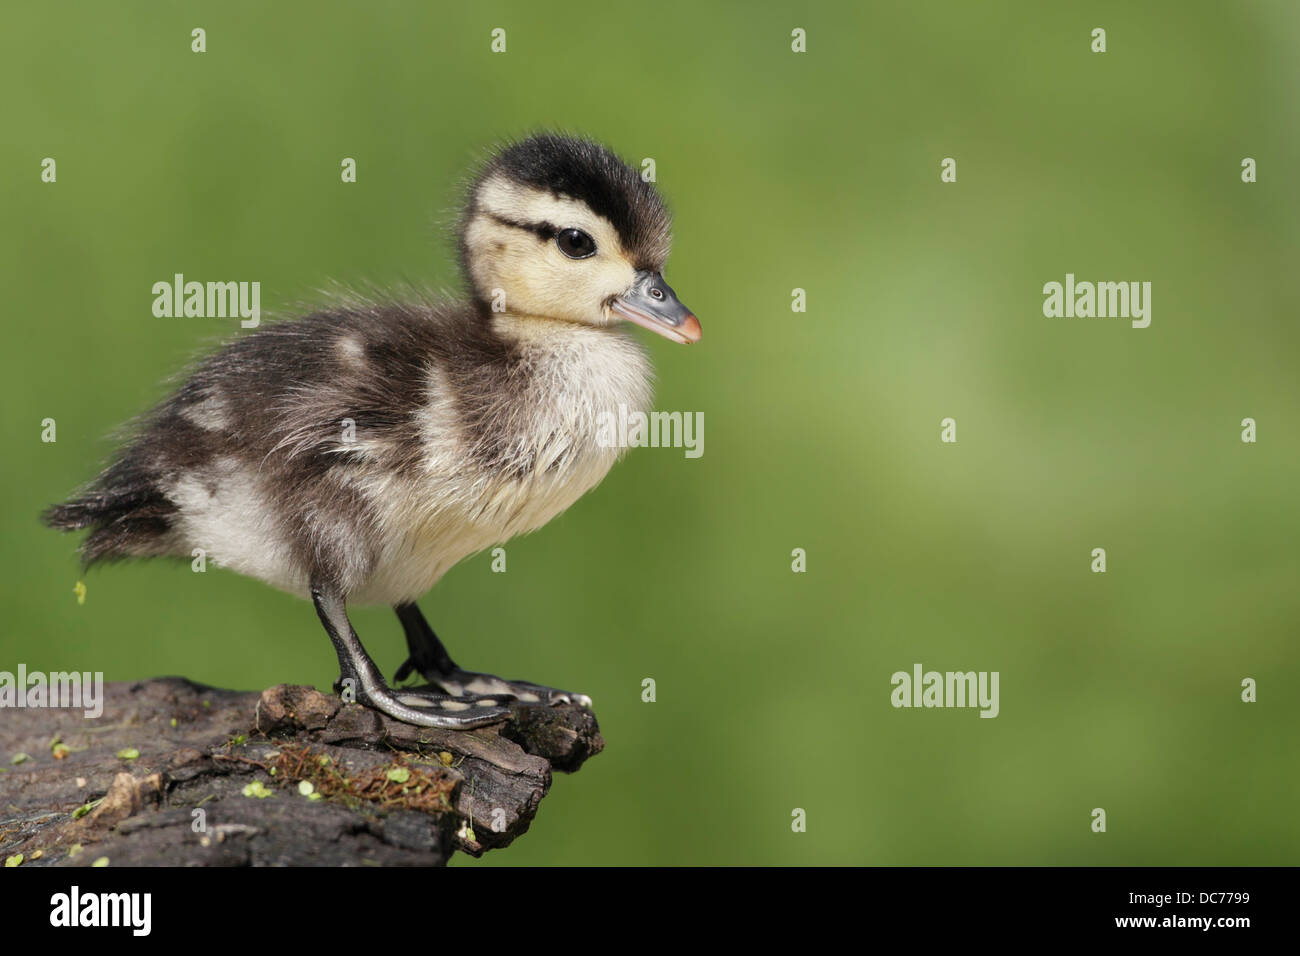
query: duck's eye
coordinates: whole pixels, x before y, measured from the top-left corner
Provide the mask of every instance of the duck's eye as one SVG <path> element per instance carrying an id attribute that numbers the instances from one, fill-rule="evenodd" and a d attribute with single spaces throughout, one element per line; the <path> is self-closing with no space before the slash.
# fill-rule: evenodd
<path id="1" fill-rule="evenodd" d="M 594 254 L 596 250 L 595 242 L 589 234 L 574 228 L 569 228 L 559 232 L 556 237 L 557 247 L 568 257 L 574 259 L 586 258 Z"/>

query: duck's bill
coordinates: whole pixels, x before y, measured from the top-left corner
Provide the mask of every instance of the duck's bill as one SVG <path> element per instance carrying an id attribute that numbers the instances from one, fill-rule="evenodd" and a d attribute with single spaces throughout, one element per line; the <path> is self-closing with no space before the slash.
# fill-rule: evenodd
<path id="1" fill-rule="evenodd" d="M 637 281 L 628 292 L 614 298 L 610 303 L 611 311 L 625 319 L 681 344 L 692 344 L 702 339 L 702 328 L 697 318 L 681 302 L 659 273 L 638 273 Z"/>

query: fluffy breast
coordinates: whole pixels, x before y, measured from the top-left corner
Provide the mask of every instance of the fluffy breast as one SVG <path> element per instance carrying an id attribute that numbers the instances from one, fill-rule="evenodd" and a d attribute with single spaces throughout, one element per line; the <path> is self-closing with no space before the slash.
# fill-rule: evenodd
<path id="1" fill-rule="evenodd" d="M 353 600 L 362 603 L 395 603 L 412 600 L 429 590 L 450 567 L 469 555 L 543 526 L 597 484 L 621 455 L 623 449 L 601 446 L 601 416 L 649 409 L 652 371 L 641 347 L 620 331 L 534 319 L 521 320 L 498 316 L 499 332 L 515 344 L 510 362 L 499 367 L 463 369 L 438 361 L 427 367 L 427 401 L 417 413 L 422 448 L 418 466 L 401 474 L 370 474 L 363 483 L 375 516 L 379 542 L 373 569 L 354 591 Z"/>

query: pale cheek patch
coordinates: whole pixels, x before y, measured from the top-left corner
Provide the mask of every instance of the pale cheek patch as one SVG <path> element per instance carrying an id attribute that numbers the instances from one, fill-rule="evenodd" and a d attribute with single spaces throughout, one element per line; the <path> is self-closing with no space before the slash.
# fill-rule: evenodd
<path id="1" fill-rule="evenodd" d="M 512 263 L 514 276 L 520 292 L 515 301 L 507 300 L 507 309 L 512 312 L 603 325 L 610 321 L 604 304 L 612 297 L 626 292 L 635 281 L 635 273 L 630 264 L 616 254 L 607 255 L 602 253 L 588 260 L 566 260 L 553 243 L 524 255 L 516 255 Z"/>
<path id="2" fill-rule="evenodd" d="M 636 280 L 636 272 L 631 263 L 620 254 L 600 264 L 599 272 L 593 276 L 595 288 L 592 293 L 604 308 L 604 304 L 612 297 L 624 294 L 632 287 Z M 604 317 L 609 320 L 607 310 Z"/>
<path id="3" fill-rule="evenodd" d="M 471 270 L 480 291 L 491 297 L 497 289 L 505 291 L 505 310 L 515 314 L 541 316 L 598 325 L 609 324 L 611 320 L 605 308 L 605 301 L 628 290 L 635 279 L 635 269 L 624 253 L 615 227 L 580 201 L 495 178 L 484 183 L 476 197 L 481 213 L 470 223 L 466 240 L 471 253 Z M 589 233 L 595 242 L 598 253 L 589 259 L 577 260 L 566 258 L 553 241 L 540 239 L 536 234 L 496 221 L 492 216 L 507 222 L 530 224 L 546 223 L 558 229 L 577 228 Z"/>

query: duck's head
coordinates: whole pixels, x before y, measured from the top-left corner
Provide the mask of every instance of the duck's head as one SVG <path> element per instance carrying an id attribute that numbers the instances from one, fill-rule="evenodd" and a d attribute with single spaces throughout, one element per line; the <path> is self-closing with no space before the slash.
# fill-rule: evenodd
<path id="1" fill-rule="evenodd" d="M 488 162 L 472 186 L 460 232 L 461 265 L 478 301 L 486 308 L 522 317 L 537 317 L 605 326 L 628 320 L 683 344 L 699 341 L 702 327 L 661 275 L 670 249 L 671 218 L 656 190 L 635 171 L 603 146 L 583 139 L 541 134 L 502 149 Z"/>

